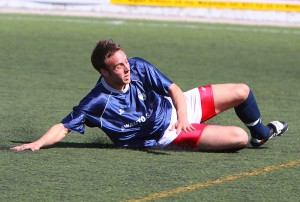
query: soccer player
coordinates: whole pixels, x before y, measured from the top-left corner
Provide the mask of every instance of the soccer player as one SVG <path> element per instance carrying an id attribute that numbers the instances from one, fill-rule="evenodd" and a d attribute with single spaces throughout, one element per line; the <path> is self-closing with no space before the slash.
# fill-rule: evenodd
<path id="1" fill-rule="evenodd" d="M 251 136 L 250 144 L 254 147 L 259 147 L 273 137 L 282 135 L 288 128 L 287 123 L 282 121 L 273 121 L 264 126 L 260 118 L 260 112 L 252 92 L 246 84 L 223 84 L 200 86 L 183 93 L 180 88 L 148 61 L 140 58 L 128 58 L 119 44 L 111 40 L 102 40 L 97 43 L 91 56 L 92 65 L 101 75 L 95 86 L 63 120 L 49 129 L 42 137 L 33 142 L 13 147 L 10 149 L 19 151 L 28 149 L 34 151 L 46 146 L 52 145 L 60 141 L 71 131 L 76 131 L 83 134 L 86 127 L 99 127 L 111 140 L 116 146 L 130 148 L 152 148 L 156 149 L 167 148 L 176 148 L 180 147 L 203 151 L 217 151 L 238 150 L 244 148 L 248 142 L 248 133 L 240 127 L 203 124 L 205 121 L 228 109 L 233 108 L 239 118 L 249 129 Z"/>

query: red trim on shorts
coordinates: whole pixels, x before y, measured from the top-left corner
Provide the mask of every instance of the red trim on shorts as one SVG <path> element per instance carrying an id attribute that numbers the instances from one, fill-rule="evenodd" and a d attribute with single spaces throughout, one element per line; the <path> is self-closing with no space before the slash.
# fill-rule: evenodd
<path id="1" fill-rule="evenodd" d="M 207 86 L 202 86 L 198 87 L 198 89 L 200 94 L 202 113 L 201 123 L 197 123 L 191 124 L 194 126 L 195 130 L 186 132 L 182 131 L 172 142 L 170 145 L 171 147 L 176 146 L 174 147 L 179 147 L 197 149 L 200 141 L 203 130 L 206 128 L 207 124 L 200 124 L 203 122 L 208 120 L 216 115 L 214 100 L 213 94 L 212 87 L 211 85 L 205 85 Z"/>
<path id="2" fill-rule="evenodd" d="M 211 85 L 205 85 L 207 86 L 202 86 L 198 87 L 198 88 L 200 95 L 202 111 L 202 114 L 201 123 L 208 120 L 216 115 L 215 107 L 213 94 L 212 87 Z"/>
<path id="3" fill-rule="evenodd" d="M 186 132 L 182 131 L 172 142 L 171 144 L 171 148 L 173 146 L 187 148 L 198 149 L 198 144 L 199 144 L 202 133 L 206 126 L 209 126 L 205 124 L 192 124 L 195 129 L 194 131 L 190 131 Z"/>

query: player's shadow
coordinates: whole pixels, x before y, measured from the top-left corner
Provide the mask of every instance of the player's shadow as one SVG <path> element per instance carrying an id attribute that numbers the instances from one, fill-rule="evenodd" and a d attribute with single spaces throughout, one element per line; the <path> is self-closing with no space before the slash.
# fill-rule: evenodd
<path id="1" fill-rule="evenodd" d="M 49 146 L 47 146 L 40 149 L 64 148 L 76 148 L 80 149 L 81 148 L 100 149 L 116 149 L 120 150 L 125 149 L 143 152 L 145 152 L 149 154 L 160 155 L 171 155 L 165 151 L 156 150 L 144 148 L 121 148 L 111 143 L 94 142 L 90 143 L 86 143 L 66 142 L 59 142 L 53 145 Z M 23 141 L 10 141 L 11 143 L 20 144 L 24 144 L 29 143 L 31 142 Z M 6 146 L 2 146 L 1 145 L 0 150 L 9 150 L 10 148 Z"/>
<path id="2" fill-rule="evenodd" d="M 268 149 L 268 147 L 264 145 L 259 147 L 254 147 L 250 145 L 247 145 L 245 148 L 245 149 L 256 150 Z"/>
<path id="3" fill-rule="evenodd" d="M 171 155 L 172 152 L 195 152 L 216 153 L 239 153 L 240 149 L 234 150 L 213 151 L 209 151 L 193 150 L 182 147 L 170 148 L 159 150 L 147 148 L 121 148 L 117 146 L 112 143 L 105 143 L 100 141 L 100 142 L 83 143 L 69 142 L 59 142 L 53 145 L 44 147 L 41 149 L 62 148 L 76 148 L 80 149 L 80 148 L 101 149 L 119 149 L 117 150 L 125 149 L 143 152 L 145 152 L 149 154 L 160 155 Z M 254 148 L 248 145 L 242 149 L 266 149 L 269 147 L 264 147 Z M 24 141 L 11 141 L 11 143 L 18 144 L 23 144 L 28 143 L 30 142 Z M 0 150 L 8 150 L 11 149 L 7 146 L 0 145 Z"/>

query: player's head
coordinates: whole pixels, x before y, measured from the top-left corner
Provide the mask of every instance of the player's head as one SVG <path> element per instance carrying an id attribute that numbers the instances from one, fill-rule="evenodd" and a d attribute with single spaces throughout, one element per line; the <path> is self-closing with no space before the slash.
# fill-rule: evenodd
<path id="1" fill-rule="evenodd" d="M 121 48 L 120 44 L 117 43 L 110 39 L 108 40 L 100 40 L 97 44 L 92 53 L 91 57 L 91 61 L 93 66 L 96 70 L 100 72 L 100 69 L 106 69 L 107 67 L 107 62 L 106 64 L 107 59 L 113 55 L 116 52 L 120 50 L 121 50 Z"/>
<path id="2" fill-rule="evenodd" d="M 93 65 L 95 69 L 99 71 L 99 72 L 104 78 L 104 79 L 109 86 L 118 90 L 122 90 L 125 89 L 126 85 L 130 83 L 131 80 L 130 75 L 130 65 L 127 59 L 127 57 L 123 50 L 121 49 L 120 45 L 116 43 L 111 40 L 103 40 L 99 41 L 92 54 L 91 59 Z"/>

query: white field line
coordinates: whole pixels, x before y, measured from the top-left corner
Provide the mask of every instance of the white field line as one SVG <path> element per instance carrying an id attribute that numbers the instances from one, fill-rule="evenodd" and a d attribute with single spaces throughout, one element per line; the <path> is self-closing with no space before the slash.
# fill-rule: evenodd
<path id="1" fill-rule="evenodd" d="M 80 19 L 64 17 L 62 18 L 42 18 L 39 16 L 34 17 L 32 16 L 12 16 L 0 15 L 0 20 L 16 20 L 21 21 L 44 22 L 59 22 L 63 23 L 86 24 L 103 24 L 117 26 L 132 26 L 145 27 L 168 28 L 172 28 L 193 29 L 216 30 L 223 30 L 241 32 L 254 32 L 258 33 L 279 34 L 287 34 L 300 35 L 300 29 L 287 29 L 282 27 L 277 29 L 273 28 L 256 27 L 248 25 L 244 27 L 230 26 L 214 26 L 213 24 L 209 25 L 195 24 L 188 24 L 187 22 L 174 24 L 176 23 L 148 22 L 134 22 L 130 20 L 101 20 L 97 19 L 93 20 L 89 19 Z"/>
<path id="2" fill-rule="evenodd" d="M 52 10 L 21 8 L 16 8 L 0 7 L 0 13 L 21 14 L 32 14 L 45 15 L 68 16 L 95 17 L 109 18 L 120 19 L 132 19 L 147 20 L 162 21 L 185 22 L 193 22 L 214 23 L 218 23 L 235 25 L 239 24 L 240 25 L 251 25 L 262 26 L 285 27 L 300 27 L 300 23 L 296 22 L 275 21 L 263 20 L 248 20 L 242 19 L 220 18 L 207 18 L 203 17 L 181 16 L 155 15 L 140 14 L 126 13 L 115 13 L 99 11 L 82 11 L 66 10 L 62 10 L 50 9 Z"/>

